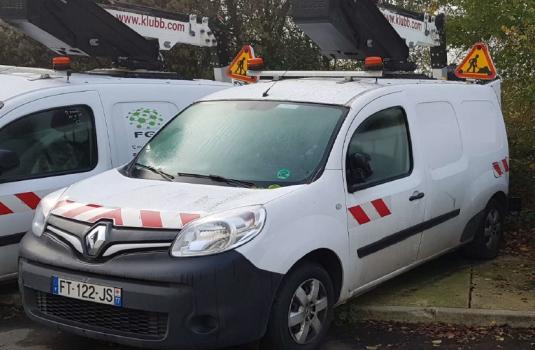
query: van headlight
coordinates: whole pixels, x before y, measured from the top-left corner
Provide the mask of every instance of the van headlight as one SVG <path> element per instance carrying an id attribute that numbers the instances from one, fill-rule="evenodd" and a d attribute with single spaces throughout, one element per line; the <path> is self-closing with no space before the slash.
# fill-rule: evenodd
<path id="1" fill-rule="evenodd" d="M 32 231 L 35 236 L 41 237 L 44 232 L 47 220 L 50 213 L 60 198 L 66 190 L 66 188 L 57 191 L 52 193 L 43 198 L 37 207 L 35 211 L 34 217 L 32 223 Z"/>
<path id="2" fill-rule="evenodd" d="M 42 203 L 40 203 L 37 207 L 35 213 L 32 223 L 32 231 L 36 237 L 41 237 L 43 233 L 45 228 L 47 215 L 45 215 L 45 213 L 43 209 Z"/>
<path id="3" fill-rule="evenodd" d="M 264 226 L 266 218 L 266 211 L 264 207 L 260 206 L 251 206 L 211 215 L 195 221 L 185 226 L 176 239 L 171 249 L 171 255 L 175 257 L 190 257 L 212 255 L 234 249 L 250 241 L 258 235 L 262 230 Z"/>

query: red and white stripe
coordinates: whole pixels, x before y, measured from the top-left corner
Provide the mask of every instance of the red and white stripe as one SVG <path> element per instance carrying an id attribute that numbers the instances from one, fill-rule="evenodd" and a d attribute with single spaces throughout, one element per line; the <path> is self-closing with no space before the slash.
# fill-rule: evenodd
<path id="1" fill-rule="evenodd" d="M 360 225 L 363 225 L 377 220 L 392 215 L 390 207 L 390 199 L 378 199 L 373 201 L 362 204 L 349 208 L 349 211 L 355 219 Z"/>
<path id="2" fill-rule="evenodd" d="M 497 179 L 503 176 L 510 171 L 509 160 L 507 157 L 499 162 L 494 162 L 492 166 L 493 167 L 494 175 Z"/>
<path id="3" fill-rule="evenodd" d="M 26 192 L 12 195 L 4 196 L 0 198 L 0 216 L 11 215 L 11 214 L 20 213 L 31 211 L 34 211 L 37 207 L 45 193 L 37 192 Z"/>
<path id="4" fill-rule="evenodd" d="M 55 215 L 79 221 L 90 223 L 95 223 L 102 220 L 112 220 L 115 226 L 139 228 L 170 229 L 181 229 L 188 223 L 201 217 L 201 213 L 179 213 L 171 211 L 159 211 L 139 209 L 123 208 L 114 208 L 106 207 L 96 204 L 87 204 L 66 200 L 58 203 L 51 213 Z"/>

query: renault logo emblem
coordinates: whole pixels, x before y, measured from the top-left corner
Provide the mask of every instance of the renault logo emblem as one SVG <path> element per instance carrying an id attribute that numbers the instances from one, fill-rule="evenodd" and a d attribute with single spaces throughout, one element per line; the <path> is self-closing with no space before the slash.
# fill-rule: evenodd
<path id="1" fill-rule="evenodd" d="M 99 225 L 92 229 L 86 236 L 85 240 L 87 252 L 90 256 L 96 256 L 106 241 L 107 237 L 108 227 L 104 225 Z"/>

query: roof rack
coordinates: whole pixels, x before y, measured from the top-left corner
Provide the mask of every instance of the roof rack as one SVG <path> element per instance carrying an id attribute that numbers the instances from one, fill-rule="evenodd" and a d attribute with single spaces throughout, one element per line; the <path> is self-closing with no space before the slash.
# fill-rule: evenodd
<path id="1" fill-rule="evenodd" d="M 394 79 L 400 78 L 405 79 L 430 80 L 434 79 L 424 74 L 401 71 L 397 72 L 385 71 L 310 71 L 257 71 L 249 70 L 247 74 L 252 77 L 256 77 L 260 80 L 274 80 L 274 81 L 287 79 L 310 78 L 343 78 L 347 81 L 352 81 L 356 79 L 374 78 L 377 79 L 381 78 Z"/>
<path id="2" fill-rule="evenodd" d="M 383 71 L 255 71 L 249 70 L 247 74 L 252 77 L 256 77 L 260 79 L 279 80 L 290 78 L 343 78 L 348 81 L 351 81 L 357 78 L 380 78 L 384 76 Z"/>
<path id="3" fill-rule="evenodd" d="M 123 78 L 155 79 L 182 80 L 187 80 L 178 74 L 178 73 L 162 71 L 141 70 L 132 70 L 116 68 L 110 69 L 97 69 L 89 71 L 84 72 L 85 74 L 99 76 L 107 76 Z"/>

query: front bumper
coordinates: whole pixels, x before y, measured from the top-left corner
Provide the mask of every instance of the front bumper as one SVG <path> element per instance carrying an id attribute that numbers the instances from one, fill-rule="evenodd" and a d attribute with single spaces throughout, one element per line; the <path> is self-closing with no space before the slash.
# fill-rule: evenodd
<path id="1" fill-rule="evenodd" d="M 21 256 L 19 264 L 19 281 L 26 312 L 31 319 L 62 330 L 89 337 L 134 346 L 156 348 L 204 349 L 231 346 L 259 340 L 265 333 L 273 300 L 282 276 L 256 268 L 245 258 L 235 251 L 208 257 L 181 259 L 171 258 L 167 252 L 143 252 L 120 255 L 108 261 L 93 264 L 80 260 L 68 245 L 51 237 L 37 238 L 28 233 L 21 245 Z M 119 308 L 51 295 L 51 280 L 53 276 L 100 285 L 123 288 L 123 307 Z"/>

